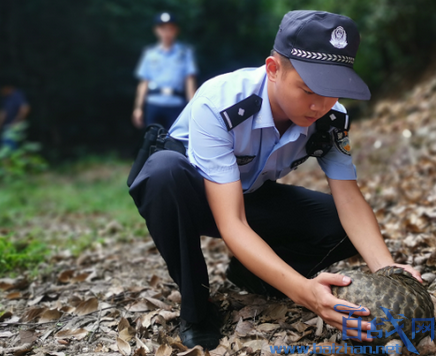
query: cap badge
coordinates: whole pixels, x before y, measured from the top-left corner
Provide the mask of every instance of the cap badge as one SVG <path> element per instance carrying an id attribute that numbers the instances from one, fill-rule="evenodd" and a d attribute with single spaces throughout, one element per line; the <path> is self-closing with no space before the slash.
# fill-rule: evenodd
<path id="1" fill-rule="evenodd" d="M 330 43 L 336 48 L 340 48 L 340 49 L 344 48 L 348 45 L 347 40 L 347 36 L 345 31 L 343 27 L 342 26 L 338 26 L 337 28 L 332 31 Z"/>
<path id="2" fill-rule="evenodd" d="M 165 12 L 166 13 L 162 13 L 160 17 L 161 21 L 165 23 L 170 21 L 170 14 Z"/>

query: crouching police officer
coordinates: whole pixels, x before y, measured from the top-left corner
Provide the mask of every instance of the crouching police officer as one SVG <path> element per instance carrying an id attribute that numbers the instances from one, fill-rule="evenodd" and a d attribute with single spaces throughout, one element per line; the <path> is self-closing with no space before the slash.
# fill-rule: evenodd
<path id="1" fill-rule="evenodd" d="M 325 273 L 309 279 L 324 268 L 335 262 L 360 253 L 372 271 L 395 264 L 381 236 L 375 216 L 358 188 L 348 140 L 349 123 L 345 108 L 338 102 L 338 98 L 369 100 L 370 93 L 366 85 L 352 69 L 360 39 L 356 24 L 347 17 L 324 12 L 308 11 L 291 11 L 284 16 L 275 40 L 273 53 L 261 68 L 243 69 L 211 79 L 202 86 L 171 128 L 170 136 L 184 143 L 186 154 L 170 150 L 160 150 L 149 157 L 131 186 L 130 193 L 146 222 L 151 235 L 182 295 L 180 335 L 182 342 L 189 347 L 200 345 L 211 350 L 218 345 L 220 336 L 219 322 L 208 300 L 208 273 L 200 245 L 200 235 L 221 237 L 234 255 L 228 270 L 228 279 L 253 292 L 269 295 L 283 294 L 321 316 L 327 323 L 341 330 L 343 314 L 334 310 L 336 304 L 354 305 L 336 298 L 331 294 L 330 285 L 348 285 L 349 277 Z M 308 190 L 302 187 L 280 184 L 275 181 L 293 170 L 311 156 L 316 157 L 328 180 L 333 195 Z M 349 335 L 357 336 L 357 320 L 348 323 Z M 400 265 L 419 279 L 421 275 L 409 266 Z M 371 326 L 368 322 L 362 322 L 362 330 Z M 369 315 L 369 310 L 354 315 Z"/>

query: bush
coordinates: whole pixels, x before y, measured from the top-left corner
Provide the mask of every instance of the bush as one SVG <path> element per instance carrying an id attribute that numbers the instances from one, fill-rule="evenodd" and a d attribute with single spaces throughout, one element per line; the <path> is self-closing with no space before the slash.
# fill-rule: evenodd
<path id="1" fill-rule="evenodd" d="M 5 132 L 2 137 L 3 145 L 0 149 L 0 182 L 9 181 L 21 178 L 29 174 L 40 172 L 45 170 L 48 166 L 47 162 L 44 159 L 39 153 L 41 146 L 39 143 L 25 141 L 26 133 L 27 123 L 23 122 L 13 126 L 13 127 Z M 12 142 L 17 143 L 17 148 L 12 147 L 4 142 Z"/>

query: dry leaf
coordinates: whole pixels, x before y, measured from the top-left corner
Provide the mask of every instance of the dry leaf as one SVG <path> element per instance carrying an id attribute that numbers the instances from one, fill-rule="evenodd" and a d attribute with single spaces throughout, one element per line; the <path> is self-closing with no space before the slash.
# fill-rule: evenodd
<path id="1" fill-rule="evenodd" d="M 315 332 L 315 336 L 321 336 L 321 335 L 323 331 L 323 325 L 324 325 L 323 321 L 321 317 L 318 317 L 317 320 L 317 328 Z"/>
<path id="2" fill-rule="evenodd" d="M 22 297 L 22 296 L 21 292 L 13 292 L 8 294 L 7 293 L 6 298 L 10 300 L 14 300 L 21 299 Z"/>
<path id="3" fill-rule="evenodd" d="M 75 309 L 75 307 L 68 306 L 64 306 L 60 308 L 60 312 L 61 311 L 65 313 L 72 313 Z"/>
<path id="4" fill-rule="evenodd" d="M 81 298 L 75 295 L 69 300 L 69 304 L 70 304 L 74 307 L 76 307 L 82 303 L 84 301 Z"/>
<path id="5" fill-rule="evenodd" d="M 87 300 L 82 302 L 76 307 L 75 312 L 77 315 L 81 316 L 92 313 L 98 310 L 99 303 L 97 298 L 91 298 Z"/>
<path id="6" fill-rule="evenodd" d="M 13 333 L 9 331 L 4 331 L 6 332 L 0 332 L 0 338 L 8 338 L 14 335 Z"/>
<path id="7" fill-rule="evenodd" d="M 150 280 L 149 284 L 152 288 L 156 288 L 157 284 L 160 282 L 161 278 L 155 275 L 153 275 Z"/>
<path id="8" fill-rule="evenodd" d="M 27 305 L 29 306 L 33 306 L 39 303 L 45 296 L 46 295 L 41 295 L 37 297 L 36 297 L 32 300 L 28 301 Z"/>
<path id="9" fill-rule="evenodd" d="M 55 338 L 60 339 L 72 339 L 81 340 L 87 336 L 88 332 L 87 330 L 83 329 L 79 328 L 81 329 L 72 330 L 68 329 L 62 330 L 55 334 Z"/>
<path id="10" fill-rule="evenodd" d="M 29 281 L 26 279 L 19 279 L 19 280 L 15 282 L 12 288 L 12 289 L 23 290 L 27 289 L 29 285 Z"/>
<path id="11" fill-rule="evenodd" d="M 128 342 L 135 336 L 136 332 L 136 330 L 132 327 L 130 326 L 124 329 L 120 332 L 119 333 L 119 338 L 123 339 L 124 341 Z"/>
<path id="12" fill-rule="evenodd" d="M 136 323 L 136 327 L 137 335 L 139 338 L 150 338 L 148 329 L 141 325 L 143 324 L 139 323 Z"/>
<path id="13" fill-rule="evenodd" d="M 134 356 L 147 356 L 147 352 L 145 348 L 141 347 L 137 349 L 136 349 L 133 355 Z"/>
<path id="14" fill-rule="evenodd" d="M 172 352 L 172 347 L 165 344 L 161 344 L 157 350 L 156 351 L 155 356 L 170 356 Z"/>
<path id="15" fill-rule="evenodd" d="M 203 352 L 203 348 L 200 346 L 198 345 L 193 348 L 189 349 L 188 350 L 183 352 L 177 353 L 178 356 L 202 356 Z"/>
<path id="16" fill-rule="evenodd" d="M 127 319 L 123 317 L 120 320 L 119 324 L 118 322 L 118 332 L 120 332 L 125 329 L 131 326 Z"/>
<path id="17" fill-rule="evenodd" d="M 137 337 L 135 337 L 136 345 L 140 348 L 144 349 L 145 352 L 150 352 L 149 348 Z"/>
<path id="18" fill-rule="evenodd" d="M 288 340 L 291 342 L 296 342 L 300 340 L 302 337 L 303 339 L 303 334 L 298 334 L 292 331 L 288 331 Z"/>
<path id="19" fill-rule="evenodd" d="M 248 336 L 246 335 L 250 333 L 254 330 L 253 323 L 249 321 L 243 321 L 243 319 L 241 318 L 236 326 L 235 333 L 240 336 L 243 337 Z"/>
<path id="20" fill-rule="evenodd" d="M 141 315 L 137 320 L 137 325 L 139 324 L 144 327 L 147 328 L 151 325 L 152 325 L 152 320 L 157 314 L 155 310 L 144 315 Z"/>
<path id="21" fill-rule="evenodd" d="M 166 310 L 171 310 L 171 306 L 157 299 L 150 297 L 146 297 L 144 298 L 150 302 L 150 303 L 158 308 L 160 308 Z"/>
<path id="22" fill-rule="evenodd" d="M 263 332 L 269 332 L 276 329 L 280 328 L 280 325 L 278 324 L 266 323 L 264 323 L 257 326 L 256 325 L 256 330 Z"/>
<path id="23" fill-rule="evenodd" d="M 178 317 L 179 317 L 180 313 L 179 311 L 175 311 L 173 312 L 165 310 L 161 310 L 157 313 L 165 319 L 165 321 L 169 321 L 174 319 Z"/>
<path id="24" fill-rule="evenodd" d="M 31 345 L 23 345 L 23 346 L 15 350 L 13 354 L 15 356 L 20 356 L 25 355 L 32 351 L 33 349 Z"/>
<path id="25" fill-rule="evenodd" d="M 44 323 L 54 321 L 60 319 L 63 314 L 59 311 L 55 309 L 47 309 L 49 310 L 45 310 L 41 315 L 39 321 L 39 323 Z"/>
<path id="26" fill-rule="evenodd" d="M 163 326 L 167 325 L 166 324 L 166 320 L 159 314 L 156 314 L 154 317 L 153 323 L 161 324 Z"/>
<path id="27" fill-rule="evenodd" d="M 308 320 L 304 321 L 305 324 L 310 325 L 317 325 L 318 321 L 318 318 L 320 317 L 317 316 L 313 318 Z"/>
<path id="28" fill-rule="evenodd" d="M 43 312 L 47 310 L 47 308 L 32 308 L 34 309 L 30 309 L 23 314 L 20 320 L 22 322 L 29 322 L 39 317 Z"/>
<path id="29" fill-rule="evenodd" d="M 0 281 L 0 289 L 4 291 L 9 291 L 7 290 L 13 289 L 14 283 L 14 281 L 9 279 L 6 280 L 4 279 Z"/>
<path id="30" fill-rule="evenodd" d="M 181 303 L 181 295 L 179 291 L 175 290 L 173 290 L 167 298 L 169 300 L 176 303 Z"/>
<path id="31" fill-rule="evenodd" d="M 107 353 L 109 349 L 104 345 L 98 345 L 94 350 L 95 353 Z"/>
<path id="32" fill-rule="evenodd" d="M 251 348 L 251 351 L 247 352 L 250 353 L 255 352 L 262 349 L 264 343 L 268 343 L 264 340 L 257 339 L 259 340 L 250 340 L 242 344 L 245 347 Z"/>
<path id="33" fill-rule="evenodd" d="M 234 312 L 235 314 L 233 318 L 234 322 L 238 321 L 241 317 L 244 319 L 254 318 L 263 312 L 267 306 L 265 305 L 248 305 L 239 310 Z"/>
<path id="34" fill-rule="evenodd" d="M 286 315 L 288 311 L 288 307 L 286 305 L 274 303 L 268 306 L 262 313 L 262 320 L 266 321 L 269 320 L 277 322 L 280 321 L 284 321 L 286 317 Z"/>
<path id="35" fill-rule="evenodd" d="M 71 282 L 75 283 L 80 282 L 78 283 L 85 281 L 91 274 L 91 272 L 87 272 L 79 274 L 71 279 Z"/>
<path id="36" fill-rule="evenodd" d="M 300 332 L 304 332 L 309 326 L 304 323 L 300 321 L 294 323 L 290 325 L 294 330 Z"/>
<path id="37" fill-rule="evenodd" d="M 150 302 L 144 300 L 140 300 L 140 301 L 134 303 L 126 307 L 127 310 L 133 312 L 139 312 L 148 311 L 151 309 L 156 309 L 154 308 L 150 308 L 149 304 Z"/>
<path id="38" fill-rule="evenodd" d="M 174 349 L 176 349 L 180 352 L 183 352 L 188 350 L 188 347 L 184 345 L 180 342 L 174 342 L 169 345 Z"/>
<path id="39" fill-rule="evenodd" d="M 220 344 L 218 347 L 213 350 L 210 351 L 210 355 L 213 356 L 223 356 L 227 355 L 227 356 L 231 354 L 230 350 L 224 346 Z M 207 349 L 206 351 L 208 351 Z"/>
<path id="40" fill-rule="evenodd" d="M 117 343 L 118 349 L 121 354 L 125 356 L 130 356 L 131 352 L 131 348 L 129 344 L 129 343 L 118 337 L 117 338 Z"/>
<path id="41" fill-rule="evenodd" d="M 21 330 L 19 331 L 20 343 L 23 344 L 31 344 L 38 339 L 38 336 L 34 330 Z"/>
<path id="42" fill-rule="evenodd" d="M 61 272 L 58 276 L 58 281 L 61 283 L 69 283 L 73 276 L 75 272 L 74 270 L 68 270 Z"/>
<path id="43" fill-rule="evenodd" d="M 430 267 L 436 266 L 436 248 L 427 260 L 426 263 L 427 266 L 432 266 Z"/>

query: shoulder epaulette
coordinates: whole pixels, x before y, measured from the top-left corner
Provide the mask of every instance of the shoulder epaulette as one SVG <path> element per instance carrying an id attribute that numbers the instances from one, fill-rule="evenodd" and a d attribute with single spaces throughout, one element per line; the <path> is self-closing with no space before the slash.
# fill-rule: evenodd
<path id="1" fill-rule="evenodd" d="M 262 98 L 255 94 L 252 94 L 251 96 L 220 112 L 228 131 L 230 131 L 238 125 L 253 115 L 260 111 L 262 103 Z"/>
<path id="2" fill-rule="evenodd" d="M 349 118 L 348 114 L 335 110 L 331 109 L 330 111 L 318 120 L 317 119 L 316 126 L 318 130 L 328 131 L 330 128 L 332 126 L 340 130 L 349 131 L 350 125 Z"/>

